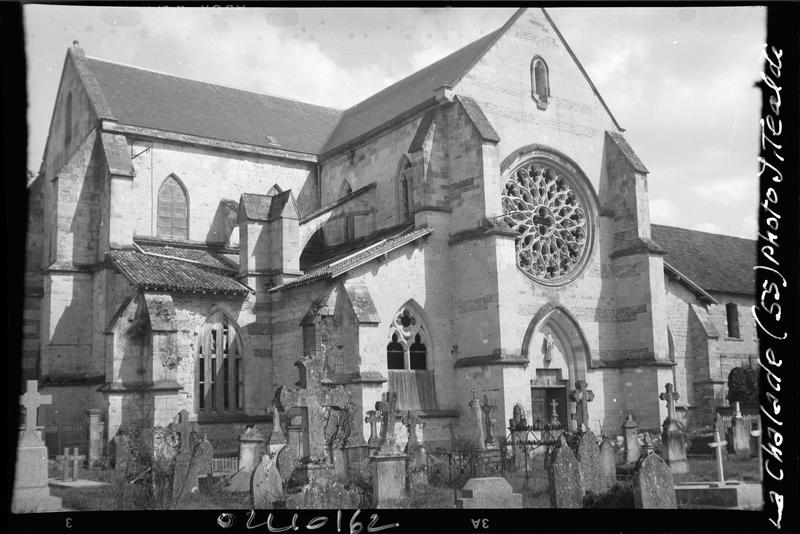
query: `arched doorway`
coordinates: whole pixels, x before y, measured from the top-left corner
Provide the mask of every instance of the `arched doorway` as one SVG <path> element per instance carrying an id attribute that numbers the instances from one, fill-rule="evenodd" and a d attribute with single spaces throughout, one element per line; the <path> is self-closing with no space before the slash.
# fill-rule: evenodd
<path id="1" fill-rule="evenodd" d="M 554 410 L 560 423 L 571 429 L 576 428 L 573 404 L 570 400 L 570 393 L 578 380 L 586 380 L 588 353 L 587 345 L 579 326 L 572 316 L 563 308 L 552 305 L 545 305 L 534 317 L 527 330 L 523 347 L 523 355 L 529 359 L 529 373 L 531 389 L 531 416 L 528 420 L 529 424 L 540 427 L 552 421 Z"/>

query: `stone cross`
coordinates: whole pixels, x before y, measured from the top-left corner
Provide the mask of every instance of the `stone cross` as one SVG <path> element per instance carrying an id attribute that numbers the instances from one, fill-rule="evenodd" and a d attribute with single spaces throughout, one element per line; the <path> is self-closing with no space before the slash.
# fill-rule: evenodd
<path id="1" fill-rule="evenodd" d="M 68 473 L 70 468 L 69 463 L 69 448 L 65 446 L 64 450 L 63 455 L 56 455 L 56 461 L 60 463 L 61 468 L 61 472 L 58 478 L 61 480 L 68 480 Z"/>
<path id="2" fill-rule="evenodd" d="M 190 453 L 191 451 L 190 447 L 191 443 L 191 434 L 194 430 L 195 424 L 189 421 L 189 415 L 188 411 L 184 409 L 179 412 L 178 417 L 178 422 L 173 424 L 176 431 L 180 437 L 180 452 L 185 453 Z"/>
<path id="3" fill-rule="evenodd" d="M 374 410 L 368 410 L 366 419 L 365 417 L 365 422 L 370 424 L 370 436 L 368 440 L 367 445 L 374 446 L 378 445 L 379 441 L 376 428 L 377 423 L 380 419 L 378 413 Z"/>
<path id="4" fill-rule="evenodd" d="M 668 418 L 672 420 L 676 420 L 675 409 L 675 401 L 680 400 L 680 396 L 674 389 L 673 384 L 667 383 L 665 387 L 666 392 L 659 395 L 659 400 L 666 401 L 668 410 Z"/>
<path id="5" fill-rule="evenodd" d="M 570 391 L 570 399 L 576 402 L 576 415 L 578 430 L 581 431 L 588 427 L 588 402 L 593 401 L 594 397 L 593 391 L 587 389 L 587 382 L 584 380 L 578 380 L 575 384 L 575 390 Z"/>
<path id="6" fill-rule="evenodd" d="M 66 457 L 72 462 L 72 480 L 74 481 L 78 480 L 78 475 L 81 462 L 87 457 L 84 455 L 79 455 L 79 450 L 76 446 L 73 450 L 73 454 Z"/>
<path id="7" fill-rule="evenodd" d="M 727 441 L 720 440 L 719 432 L 715 427 L 714 434 L 714 441 L 708 446 L 716 449 L 717 468 L 720 485 L 725 483 L 724 477 L 722 455 L 722 448 L 727 446 Z"/>
<path id="8" fill-rule="evenodd" d="M 416 432 L 416 427 L 420 420 L 416 412 L 409 410 L 403 414 L 402 419 L 403 424 L 408 427 L 408 438 L 407 447 L 410 449 L 418 445 L 418 438 Z"/>
<path id="9" fill-rule="evenodd" d="M 489 405 L 487 395 L 484 395 L 484 401 L 481 410 L 484 415 L 484 419 L 486 436 L 485 440 L 486 444 L 492 444 L 494 441 L 491 431 L 492 426 L 491 423 L 490 414 L 497 409 L 497 405 Z"/>
<path id="10" fill-rule="evenodd" d="M 38 380 L 28 380 L 26 384 L 26 393 L 20 397 L 21 403 L 25 410 L 25 430 L 22 439 L 22 444 L 40 443 L 40 438 L 36 435 L 37 412 L 39 406 L 52 404 L 52 395 L 42 395 L 38 393 Z"/>
<path id="11" fill-rule="evenodd" d="M 451 420 L 450 420 L 448 424 L 443 427 L 449 429 L 451 442 L 451 447 L 454 447 L 457 440 L 457 438 L 455 432 L 455 428 L 457 427 L 457 423 L 455 421 Z"/>
<path id="12" fill-rule="evenodd" d="M 382 394 L 382 400 L 375 403 L 376 409 L 382 413 L 382 421 L 380 435 L 380 454 L 393 454 L 395 439 L 394 433 L 395 427 L 395 409 L 397 401 L 397 392 L 386 392 Z"/>
<path id="13" fill-rule="evenodd" d="M 561 425 L 558 419 L 558 412 L 557 414 L 558 403 L 556 399 L 552 399 L 550 404 L 551 406 L 551 418 L 550 422 L 551 426 L 556 427 Z"/>
<path id="14" fill-rule="evenodd" d="M 324 354 L 320 352 L 315 353 L 295 363 L 299 370 L 300 377 L 299 384 L 302 389 L 291 389 L 285 386 L 280 386 L 276 392 L 275 398 L 279 411 L 285 411 L 292 408 L 299 408 L 301 413 L 303 429 L 303 458 L 311 459 L 315 462 L 324 462 L 328 456 L 325 450 L 325 438 L 322 430 L 325 426 L 326 408 L 331 407 L 343 409 L 350 400 L 350 395 L 341 385 L 331 389 L 322 384 L 324 370 Z"/>

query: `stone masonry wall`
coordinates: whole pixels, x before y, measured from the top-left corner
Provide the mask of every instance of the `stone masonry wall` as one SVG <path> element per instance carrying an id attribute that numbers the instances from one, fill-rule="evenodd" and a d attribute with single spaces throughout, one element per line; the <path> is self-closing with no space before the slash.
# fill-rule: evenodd
<path id="1" fill-rule="evenodd" d="M 179 177 L 187 191 L 189 199 L 189 239 L 197 241 L 218 240 L 219 229 L 212 226 L 223 198 L 238 201 L 242 193 L 265 194 L 275 183 L 284 191 L 291 189 L 297 200 L 298 208 L 301 214 L 309 213 L 318 207 L 314 173 L 312 164 L 230 153 L 198 147 L 139 140 L 129 141 L 133 154 L 138 154 L 150 146 L 154 147 L 133 160 L 136 176 L 134 180 L 132 202 L 136 202 L 140 207 L 137 211 L 134 229 L 135 234 L 149 236 L 156 235 L 155 217 L 157 206 L 157 195 L 162 182 L 172 173 Z M 235 232 L 231 244 L 238 244 Z"/>

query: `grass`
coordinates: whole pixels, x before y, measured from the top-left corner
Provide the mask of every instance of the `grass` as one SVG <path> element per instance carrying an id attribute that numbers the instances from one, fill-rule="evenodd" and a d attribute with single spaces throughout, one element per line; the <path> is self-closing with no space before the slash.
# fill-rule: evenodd
<path id="1" fill-rule="evenodd" d="M 738 459 L 735 456 L 731 455 L 727 458 L 723 455 L 723 472 L 726 480 L 736 480 L 744 482 L 756 483 L 760 483 L 758 458 L 753 458 L 744 460 Z M 695 457 L 691 456 L 688 458 L 689 472 L 684 474 L 674 475 L 674 482 L 713 481 L 718 480 L 716 457 Z"/>

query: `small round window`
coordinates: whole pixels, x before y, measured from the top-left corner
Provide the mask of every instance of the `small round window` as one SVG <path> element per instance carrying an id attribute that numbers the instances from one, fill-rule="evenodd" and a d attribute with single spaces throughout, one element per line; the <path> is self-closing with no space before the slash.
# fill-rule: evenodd
<path id="1" fill-rule="evenodd" d="M 507 224 L 519 234 L 516 240 L 516 257 L 518 267 L 526 274 L 538 282 L 550 285 L 557 285 L 568 282 L 578 275 L 585 264 L 590 246 L 590 217 L 587 213 L 586 201 L 575 187 L 575 180 L 566 170 L 548 160 L 534 159 L 525 162 L 511 172 L 503 187 L 502 196 L 502 206 Z"/>

